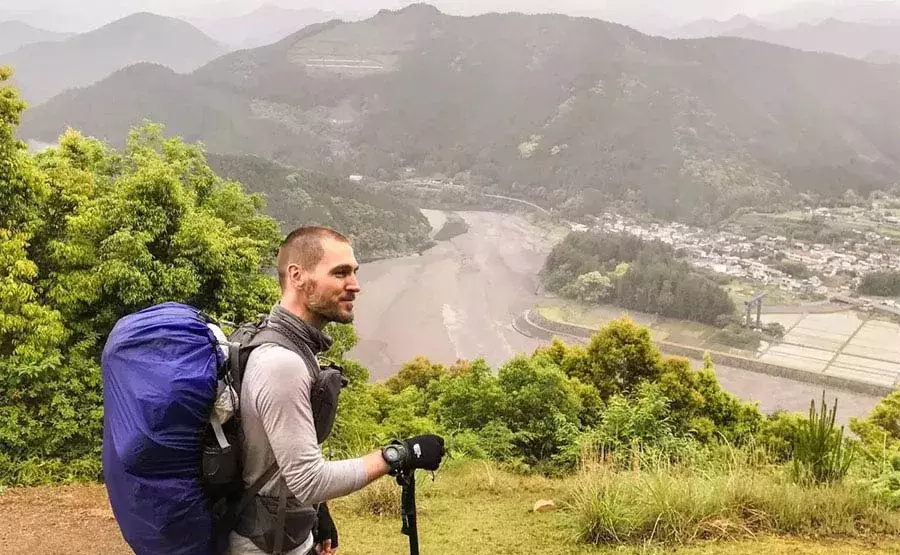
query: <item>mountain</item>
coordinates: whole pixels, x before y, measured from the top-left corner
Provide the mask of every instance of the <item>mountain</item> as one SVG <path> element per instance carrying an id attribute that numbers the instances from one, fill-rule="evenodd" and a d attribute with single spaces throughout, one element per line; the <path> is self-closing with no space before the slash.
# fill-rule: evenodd
<path id="1" fill-rule="evenodd" d="M 864 1 L 828 2 L 804 2 L 796 4 L 786 9 L 762 16 L 762 21 L 775 26 L 790 27 L 802 24 L 814 24 L 829 19 L 852 22 L 871 23 L 875 24 L 896 22 L 900 21 L 900 2 L 889 0 L 862 0 Z"/>
<path id="2" fill-rule="evenodd" d="M 58 33 L 36 28 L 19 21 L 0 21 L 0 54 L 4 54 L 15 50 L 26 45 L 39 42 L 48 42 L 62 40 L 72 35 L 65 33 Z"/>
<path id="3" fill-rule="evenodd" d="M 286 9 L 270 4 L 266 4 L 245 15 L 235 17 L 217 18 L 190 19 L 189 22 L 214 39 L 235 49 L 252 48 L 276 42 L 309 25 L 336 19 L 338 15 L 312 8 L 299 10 Z"/>
<path id="4" fill-rule="evenodd" d="M 723 33 L 733 36 L 757 40 L 813 52 L 827 52 L 860 59 L 865 59 L 873 53 L 900 54 L 900 25 L 871 24 L 841 21 L 829 19 L 817 24 L 804 24 L 788 29 L 772 29 L 757 25 L 753 25 Z"/>
<path id="5" fill-rule="evenodd" d="M 670 38 L 698 38 L 713 37 L 728 34 L 751 25 L 760 25 L 758 21 L 743 15 L 739 15 L 725 21 L 709 19 L 700 20 L 659 33 L 663 36 Z"/>
<path id="6" fill-rule="evenodd" d="M 853 187 L 861 194 L 899 182 L 900 170 L 900 69 L 737 38 L 669 40 L 598 20 L 557 15 L 492 14 L 474 17 L 451 17 L 423 4 L 382 13 L 362 22 L 315 24 L 273 45 L 225 55 L 189 75 L 178 75 L 157 66 L 131 68 L 85 90 L 71 91 L 25 114 L 21 130 L 23 138 L 53 141 L 67 124 L 120 144 L 131 125 L 148 116 L 189 140 L 202 139 L 210 151 L 254 154 L 305 168 L 389 177 L 410 166 L 424 174 L 471 175 L 501 191 L 574 212 L 594 212 L 623 197 L 663 216 L 700 222 L 721 218 L 740 206 L 769 205 L 805 192 L 836 196 Z"/>
<path id="7" fill-rule="evenodd" d="M 867 56 L 866 56 L 865 60 L 870 63 L 881 64 L 900 64 L 900 54 L 881 51 L 874 51 Z"/>
<path id="8" fill-rule="evenodd" d="M 30 105 L 39 104 L 67 89 L 91 85 L 121 68 L 140 62 L 151 62 L 163 64 L 179 72 L 190 71 L 222 54 L 225 49 L 191 25 L 180 20 L 147 13 L 138 13 L 116 21 L 91 32 L 75 36 L 62 41 L 31 44 L 0 57 L 0 65 L 11 65 L 14 70 L 14 82 Z"/>

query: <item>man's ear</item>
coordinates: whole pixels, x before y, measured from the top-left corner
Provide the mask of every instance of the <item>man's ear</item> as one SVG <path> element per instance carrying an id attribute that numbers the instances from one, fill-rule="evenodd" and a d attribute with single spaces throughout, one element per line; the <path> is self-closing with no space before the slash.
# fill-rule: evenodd
<path id="1" fill-rule="evenodd" d="M 306 273 L 299 264 L 290 264 L 287 269 L 290 283 L 294 284 L 300 287 L 304 287 L 307 277 Z"/>

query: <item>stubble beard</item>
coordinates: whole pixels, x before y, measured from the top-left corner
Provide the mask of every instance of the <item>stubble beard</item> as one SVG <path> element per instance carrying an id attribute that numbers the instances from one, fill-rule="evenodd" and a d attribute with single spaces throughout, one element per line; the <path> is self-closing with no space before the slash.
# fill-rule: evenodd
<path id="1" fill-rule="evenodd" d="M 336 322 L 342 324 L 351 324 L 354 320 L 354 313 L 342 311 L 340 305 L 340 301 L 326 298 L 318 291 L 318 284 L 314 281 L 308 281 L 303 289 L 308 301 L 309 310 L 319 316 L 326 322 Z"/>

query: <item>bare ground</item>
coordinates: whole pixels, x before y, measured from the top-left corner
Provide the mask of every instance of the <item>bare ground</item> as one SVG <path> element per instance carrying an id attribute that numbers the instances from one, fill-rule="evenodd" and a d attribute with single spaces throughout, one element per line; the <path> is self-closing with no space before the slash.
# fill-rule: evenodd
<path id="1" fill-rule="evenodd" d="M 108 555 L 125 555 L 133 553 L 122 539 L 108 502 L 105 489 L 101 486 L 60 486 L 6 490 L 0 496 L 0 555 L 68 555 L 85 554 Z"/>

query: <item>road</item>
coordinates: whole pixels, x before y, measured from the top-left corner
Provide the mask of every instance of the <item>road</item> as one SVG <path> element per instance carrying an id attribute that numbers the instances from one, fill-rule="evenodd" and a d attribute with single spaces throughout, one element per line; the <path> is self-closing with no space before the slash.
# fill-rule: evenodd
<path id="1" fill-rule="evenodd" d="M 364 264 L 360 272 L 362 291 L 356 302 L 356 329 L 361 341 L 348 355 L 368 367 L 373 381 L 380 381 L 396 373 L 405 362 L 423 354 L 436 362 L 451 363 L 460 358 L 471 360 L 482 356 L 495 369 L 518 353 L 530 353 L 544 342 L 523 336 L 512 328 L 513 320 L 537 301 L 538 274 L 552 246 L 548 233 L 516 215 L 482 212 L 459 212 L 470 226 L 469 232 L 439 244 L 421 255 Z M 726 367 L 716 367 L 722 386 L 744 399 L 758 401 L 765 413 L 780 409 L 807 411 L 810 399 L 821 397 L 822 387 Z M 840 398 L 838 420 L 844 424 L 851 416 L 864 416 L 878 403 L 878 398 L 839 391 L 827 391 L 830 403 L 835 395 Z"/>

